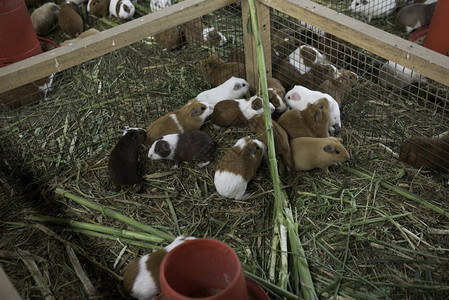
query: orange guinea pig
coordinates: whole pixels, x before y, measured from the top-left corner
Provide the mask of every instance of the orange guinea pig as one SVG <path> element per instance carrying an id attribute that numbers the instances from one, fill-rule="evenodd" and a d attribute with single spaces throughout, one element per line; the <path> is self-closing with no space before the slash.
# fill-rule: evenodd
<path id="1" fill-rule="evenodd" d="M 231 76 L 241 78 L 246 78 L 245 64 L 237 62 L 227 62 L 220 58 L 214 54 L 210 54 L 201 64 L 201 71 L 203 75 L 209 83 L 213 86 L 218 86 L 228 80 Z"/>

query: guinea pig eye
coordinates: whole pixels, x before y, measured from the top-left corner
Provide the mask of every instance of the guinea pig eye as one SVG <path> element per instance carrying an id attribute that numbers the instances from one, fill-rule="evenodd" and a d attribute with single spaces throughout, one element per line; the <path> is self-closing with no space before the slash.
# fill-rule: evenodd
<path id="1" fill-rule="evenodd" d="M 207 108 L 203 106 L 204 107 L 201 107 L 202 112 L 203 111 Z"/>
<path id="2" fill-rule="evenodd" d="M 322 106 L 321 104 L 320 109 L 323 109 L 323 105 Z"/>
<path id="3" fill-rule="evenodd" d="M 340 151 L 339 150 L 335 150 L 336 155 L 337 154 L 340 154 Z"/>
<path id="4" fill-rule="evenodd" d="M 96 2 L 93 2 L 91 3 L 93 7 L 94 6 L 96 5 Z"/>

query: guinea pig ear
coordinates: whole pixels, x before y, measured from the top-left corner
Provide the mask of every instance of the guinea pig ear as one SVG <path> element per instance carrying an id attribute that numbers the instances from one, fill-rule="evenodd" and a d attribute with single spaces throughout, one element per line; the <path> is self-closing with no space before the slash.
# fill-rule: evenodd
<path id="1" fill-rule="evenodd" d="M 261 109 L 263 106 L 262 99 L 260 98 L 258 98 L 253 101 L 251 107 L 252 105 L 252 109 L 257 110 Z"/>
<path id="2" fill-rule="evenodd" d="M 256 151 L 260 149 L 259 145 L 257 143 L 253 143 L 247 147 L 244 152 L 244 154 L 248 156 L 253 155 L 257 152 Z"/>
<path id="3" fill-rule="evenodd" d="M 361 4 L 364 5 L 368 4 L 368 0 L 361 0 Z"/>
<path id="4" fill-rule="evenodd" d="M 197 107 L 193 107 L 190 111 L 190 115 L 191 117 L 195 117 L 200 115 L 202 111 Z"/>
<path id="5" fill-rule="evenodd" d="M 335 148 L 333 145 L 326 145 L 323 149 L 324 151 L 330 153 L 334 152 Z"/>
<path id="6" fill-rule="evenodd" d="M 241 83 L 236 83 L 233 88 L 233 90 L 239 90 L 241 87 L 242 86 Z"/>
<path id="7" fill-rule="evenodd" d="M 322 110 L 320 109 L 321 110 L 317 110 L 314 115 L 315 121 L 315 122 L 319 122 L 322 118 Z"/>

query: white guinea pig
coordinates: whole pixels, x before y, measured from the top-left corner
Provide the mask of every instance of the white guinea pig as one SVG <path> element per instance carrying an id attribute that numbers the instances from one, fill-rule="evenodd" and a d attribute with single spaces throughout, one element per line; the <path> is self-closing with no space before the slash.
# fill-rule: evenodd
<path id="1" fill-rule="evenodd" d="M 266 146 L 261 141 L 251 139 L 249 136 L 239 139 L 232 148 L 227 151 L 217 164 L 214 179 L 214 184 L 218 193 L 224 197 L 238 200 L 249 196 L 245 193 L 248 182 L 254 178 L 259 167 L 263 156 L 266 150 Z"/>
<path id="2" fill-rule="evenodd" d="M 220 101 L 228 99 L 239 99 L 244 98 L 246 94 L 249 90 L 249 85 L 247 81 L 241 78 L 235 77 L 233 76 L 220 85 L 216 87 L 209 90 L 204 91 L 197 95 L 196 99 L 199 101 L 208 103 L 214 105 Z"/>
<path id="3" fill-rule="evenodd" d="M 314 91 L 307 88 L 299 85 L 295 85 L 295 87 L 285 94 L 285 99 L 289 107 L 297 109 L 301 111 L 307 108 L 307 103 L 314 103 L 322 98 L 326 98 L 329 102 L 330 121 L 329 122 L 329 133 L 333 134 L 340 131 L 341 127 L 340 111 L 339 106 L 337 102 L 333 97 L 328 94 L 323 93 L 318 91 Z"/>
<path id="4" fill-rule="evenodd" d="M 379 81 L 382 86 L 391 88 L 395 90 L 400 90 L 405 87 L 416 82 L 422 81 L 424 82 L 427 80 L 418 73 L 412 70 L 403 66 L 392 61 L 387 61 L 381 68 L 379 74 Z"/>
<path id="5" fill-rule="evenodd" d="M 109 12 L 111 16 L 114 16 L 119 18 L 122 19 L 128 20 L 132 18 L 135 12 L 135 8 L 133 4 L 132 4 L 130 0 L 111 0 L 109 6 Z"/>
<path id="6" fill-rule="evenodd" d="M 160 272 L 159 270 L 161 262 L 165 255 L 179 245 L 186 241 L 195 239 L 195 237 L 187 237 L 183 235 L 177 237 L 174 241 L 163 249 L 157 251 L 150 254 L 147 254 L 130 262 L 125 269 L 123 278 L 125 290 L 132 296 L 140 300 L 153 299 L 156 295 L 160 293 Z"/>
<path id="7" fill-rule="evenodd" d="M 306 45 L 302 45 L 289 55 L 289 64 L 296 68 L 302 76 L 306 73 L 311 69 L 313 65 L 324 62 L 326 57 L 313 47 Z"/>
<path id="8" fill-rule="evenodd" d="M 349 7 L 349 10 L 356 13 L 359 13 L 365 17 L 366 17 L 368 22 L 369 22 L 373 19 L 382 17 L 387 16 L 394 12 L 396 8 L 396 0 L 354 0 Z"/>

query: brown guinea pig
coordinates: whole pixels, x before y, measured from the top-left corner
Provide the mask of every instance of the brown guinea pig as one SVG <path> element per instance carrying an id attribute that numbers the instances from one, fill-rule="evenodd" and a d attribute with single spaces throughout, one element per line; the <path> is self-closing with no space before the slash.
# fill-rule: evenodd
<path id="1" fill-rule="evenodd" d="M 327 174 L 329 173 L 328 166 L 338 162 L 342 162 L 350 158 L 349 154 L 342 144 L 342 139 L 331 137 L 322 138 L 308 137 L 301 137 L 290 140 L 290 143 L 293 160 L 295 165 L 296 171 L 305 171 L 317 168 L 319 168 Z"/>
<path id="2" fill-rule="evenodd" d="M 427 4 L 422 4 L 418 3 L 409 5 L 401 9 L 396 16 L 395 23 L 395 27 L 397 30 L 404 31 L 409 33 L 418 28 L 429 25 L 434 13 L 437 2 Z"/>
<path id="3" fill-rule="evenodd" d="M 128 264 L 125 269 L 123 275 L 123 282 L 126 292 L 130 295 L 140 300 L 147 299 L 152 299 L 160 293 L 160 265 L 165 255 L 179 245 L 186 241 L 195 239 L 195 237 L 188 237 L 183 235 L 177 237 L 173 242 L 164 248 L 154 252 L 135 259 Z"/>
<path id="4" fill-rule="evenodd" d="M 327 33 L 325 33 L 325 34 L 316 45 L 317 49 L 321 51 L 331 63 L 336 63 L 339 59 L 343 59 L 344 57 L 345 47 L 347 43 L 343 40 L 331 34 Z"/>
<path id="5" fill-rule="evenodd" d="M 340 106 L 346 98 L 350 91 L 352 87 L 356 84 L 358 77 L 354 72 L 347 70 L 339 70 L 336 78 L 327 79 L 316 89 L 319 91 L 331 95 L 337 102 Z"/>
<path id="6" fill-rule="evenodd" d="M 60 11 L 58 21 L 58 23 L 62 31 L 68 34 L 73 37 L 77 37 L 83 30 L 83 20 L 79 14 L 75 10 L 76 5 L 70 2 L 68 3 L 62 3 Z"/>
<path id="7" fill-rule="evenodd" d="M 182 46 L 183 43 L 182 36 L 181 32 L 177 26 L 176 26 L 159 33 L 158 33 L 154 35 L 155 40 L 160 44 L 166 49 L 170 51 L 178 49 Z"/>
<path id="8" fill-rule="evenodd" d="M 286 102 L 285 104 L 284 97 L 286 92 L 285 89 L 282 84 L 279 80 L 273 77 L 267 77 L 267 82 L 269 101 L 274 105 L 276 114 L 279 115 L 286 111 L 287 107 Z"/>
<path id="9" fill-rule="evenodd" d="M 328 130 L 330 117 L 329 106 L 329 102 L 325 97 L 313 103 L 308 103 L 306 109 L 301 111 L 297 109 L 291 109 L 283 114 L 282 114 L 277 123 L 287 132 L 290 140 L 299 137 L 318 137 L 322 138 L 330 136 Z"/>
<path id="10" fill-rule="evenodd" d="M 246 191 L 247 185 L 256 175 L 257 170 L 261 164 L 261 160 L 266 150 L 266 146 L 258 140 L 251 139 L 249 136 L 239 139 L 232 148 L 227 151 L 217 164 L 214 176 L 214 184 L 218 193 L 222 196 L 228 198 L 239 200 L 247 197 Z"/>
<path id="11" fill-rule="evenodd" d="M 201 64 L 201 71 L 203 75 L 210 84 L 215 87 L 221 84 L 227 80 L 232 76 L 240 78 L 246 78 L 245 66 L 243 63 L 233 62 L 226 62 L 215 54 L 210 54 Z"/>
<path id="12" fill-rule="evenodd" d="M 169 134 L 187 132 L 185 131 L 199 130 L 205 120 L 213 111 L 213 106 L 204 102 L 192 101 L 174 112 L 167 114 L 151 123 L 147 128 L 146 133 L 146 144 L 149 148 L 153 144 L 154 140 L 162 136 Z"/>
<path id="13" fill-rule="evenodd" d="M 290 171 L 294 171 L 294 166 L 292 158 L 291 151 L 288 134 L 286 132 L 276 121 L 272 120 L 273 136 L 277 159 L 281 158 L 287 166 Z M 257 139 L 264 143 L 268 147 L 266 131 L 265 119 L 264 115 L 258 115 L 251 118 L 248 123 L 250 129 L 258 135 Z"/>
<path id="14" fill-rule="evenodd" d="M 301 45 L 301 31 L 296 30 L 288 28 L 284 28 L 274 32 L 271 38 L 272 59 L 276 62 L 283 60 L 291 53 Z"/>
<path id="15" fill-rule="evenodd" d="M 145 141 L 145 129 L 129 128 L 125 127 L 124 134 L 113 149 L 109 157 L 108 166 L 109 177 L 110 177 L 113 187 L 117 188 L 137 184 L 141 182 L 141 178 L 138 174 L 139 165 L 138 160 L 139 149 Z"/>
<path id="16" fill-rule="evenodd" d="M 203 167 L 209 164 L 212 159 L 215 152 L 216 146 L 213 140 L 207 133 L 197 130 L 176 134 L 171 134 L 163 136 L 160 138 L 155 140 L 151 146 L 148 153 L 148 157 L 153 160 L 166 159 L 174 160 L 176 162 L 172 169 L 177 169 L 179 164 L 184 161 L 202 160 L 205 162 L 197 164 L 199 167 Z"/>
<path id="17" fill-rule="evenodd" d="M 229 54 L 228 59 L 228 61 L 233 62 L 245 63 L 245 54 L 243 49 L 241 48 L 236 48 Z"/>
<path id="18" fill-rule="evenodd" d="M 35 30 L 38 35 L 44 35 L 48 33 L 53 26 L 57 24 L 58 16 L 60 11 L 60 7 L 53 3 L 47 3 L 34 10 L 30 17 Z"/>
<path id="19" fill-rule="evenodd" d="M 213 113 L 211 115 L 211 122 L 214 126 L 216 128 L 232 126 L 248 126 L 248 120 L 254 116 L 258 115 L 263 113 L 263 103 L 262 98 L 257 96 L 253 96 L 248 100 L 244 99 L 224 100 L 219 102 L 215 104 Z M 274 106 L 270 103 L 271 114 L 274 110 Z"/>
<path id="20" fill-rule="evenodd" d="M 69 44 L 77 40 L 90 36 L 95 34 L 100 33 L 100 31 L 94 28 L 91 28 L 81 33 L 76 39 L 72 39 L 66 40 L 60 43 L 60 47 L 61 46 L 68 44 Z"/>
<path id="21" fill-rule="evenodd" d="M 202 24 L 201 18 L 197 18 L 190 21 L 185 24 L 184 28 L 184 32 L 185 38 L 187 43 L 194 45 L 197 43 L 202 44 L 208 45 L 223 46 L 227 42 L 226 38 L 223 34 L 213 27 L 207 27 Z"/>
<path id="22" fill-rule="evenodd" d="M 87 12 L 91 12 L 94 15 L 101 18 L 101 17 L 105 18 L 105 17 L 109 16 L 109 10 L 110 0 L 89 0 L 88 4 L 87 5 Z"/>
<path id="23" fill-rule="evenodd" d="M 417 137 L 409 138 L 402 143 L 399 158 L 400 160 L 409 164 L 417 168 L 421 168 L 423 167 L 435 171 L 440 171 L 445 173 L 449 173 L 449 137 L 444 137 L 439 138 Z"/>

